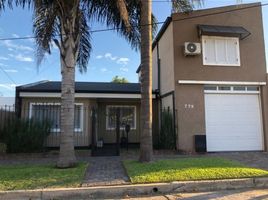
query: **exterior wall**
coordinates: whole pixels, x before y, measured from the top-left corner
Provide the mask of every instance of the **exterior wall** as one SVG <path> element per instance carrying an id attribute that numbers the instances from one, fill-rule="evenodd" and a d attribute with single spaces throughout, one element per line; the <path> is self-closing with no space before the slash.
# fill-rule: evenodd
<path id="1" fill-rule="evenodd" d="M 173 32 L 173 23 L 171 23 L 168 27 L 164 34 L 162 36 L 158 44 L 159 48 L 160 68 L 160 91 L 161 95 L 165 95 L 164 94 L 174 90 L 175 85 L 174 82 L 174 54 L 173 47 L 174 49 Z M 156 51 L 156 48 L 153 50 Z"/>
<path id="2" fill-rule="evenodd" d="M 178 149 L 185 151 L 194 151 L 194 140 L 193 135 L 198 134 L 205 134 L 205 115 L 204 92 L 203 85 L 179 85 L 178 80 L 218 81 L 229 81 L 262 82 L 266 82 L 266 71 L 265 54 L 261 6 L 237 11 L 224 13 L 224 11 L 241 7 L 251 6 L 255 4 L 225 7 L 194 12 L 190 14 L 172 14 L 173 21 L 174 51 L 174 63 L 176 107 L 178 118 L 177 117 L 178 131 L 178 142 L 177 140 Z M 202 55 L 185 57 L 183 53 L 183 48 L 184 42 L 197 42 L 201 43 L 201 39 L 198 37 L 197 28 L 198 24 L 233 26 L 241 26 L 247 29 L 252 34 L 247 38 L 240 41 L 240 56 L 241 66 L 236 67 L 228 66 L 203 66 Z M 264 132 L 267 147 L 268 140 L 267 138 L 268 132 L 268 126 L 267 122 L 268 117 L 267 100 L 267 86 L 262 86 L 261 89 Z M 206 14 L 222 12 L 214 16 Z"/>
<path id="3" fill-rule="evenodd" d="M 106 105 L 132 105 L 136 106 L 136 129 L 130 131 L 129 136 L 129 143 L 140 143 L 140 99 L 95 99 L 77 98 L 75 103 L 83 103 L 83 133 L 75 133 L 74 139 L 75 141 L 75 146 L 90 146 L 92 142 L 92 127 L 91 108 L 93 107 L 97 108 L 97 137 L 98 139 L 102 138 L 104 141 L 104 143 L 116 143 L 116 134 L 115 130 L 106 130 Z M 21 117 L 26 119 L 29 118 L 30 103 L 61 103 L 59 98 L 44 98 L 22 98 L 22 102 Z M 153 134 L 159 134 L 159 111 L 158 113 L 159 108 L 158 101 L 153 100 Z M 52 133 L 48 138 L 46 146 L 50 147 L 58 147 L 60 143 L 60 133 Z"/>
<path id="4" fill-rule="evenodd" d="M 99 100 L 98 103 L 98 132 L 97 130 L 98 135 L 97 138 L 100 139 L 102 138 L 104 141 L 104 143 L 116 143 L 116 130 L 107 130 L 106 127 L 106 106 L 111 105 L 131 105 L 136 106 L 136 129 L 129 132 L 129 143 L 139 143 L 140 133 L 140 104 L 139 100 L 133 101 L 135 100 L 130 100 L 126 101 L 122 100 Z M 123 134 L 123 130 L 121 130 L 121 135 Z"/>
<path id="5" fill-rule="evenodd" d="M 173 97 L 171 94 L 167 96 L 162 98 L 161 100 L 162 102 L 162 109 L 168 109 L 169 108 L 172 112 L 173 108 Z"/>
<path id="6" fill-rule="evenodd" d="M 74 137 L 75 145 L 76 146 L 89 146 L 91 143 L 91 121 L 90 110 L 92 106 L 96 104 L 96 100 L 92 99 L 76 99 L 75 103 L 83 103 L 83 129 L 82 133 L 80 132 L 75 133 Z M 60 103 L 60 99 L 54 98 L 23 98 L 22 101 L 22 107 L 21 112 L 22 110 L 21 117 L 24 118 L 29 118 L 30 103 Z M 58 133 L 51 133 L 48 138 L 47 141 L 46 145 L 49 147 L 55 147 L 59 146 L 60 140 L 60 134 Z"/>
<path id="7" fill-rule="evenodd" d="M 176 85 L 176 104 L 178 120 L 177 124 L 178 128 L 178 136 L 177 149 L 183 151 L 192 152 L 194 149 L 194 135 L 201 135 L 205 134 L 205 112 L 204 93 L 202 85 Z"/>
<path id="8" fill-rule="evenodd" d="M 157 48 L 156 46 L 153 50 L 152 57 L 152 89 L 154 90 L 159 89 L 158 86 L 158 63 L 157 52 Z"/>
<path id="9" fill-rule="evenodd" d="M 267 124 L 268 120 L 268 86 L 266 85 L 267 86 L 262 86 L 261 89 L 261 98 L 262 114 L 263 129 L 264 135 L 264 147 L 265 151 L 268 151 L 268 122 Z M 268 74 L 267 76 L 267 83 L 268 81 Z"/>
<path id="10" fill-rule="evenodd" d="M 199 16 L 217 12 L 223 12 L 232 9 L 236 9 L 241 6 L 230 6 L 216 9 L 210 9 L 202 11 L 197 11 L 192 14 L 176 14 L 172 15 L 172 20 L 178 20 L 189 17 L 189 19 L 173 22 L 174 48 L 174 56 L 175 79 L 176 85 L 178 80 L 192 80 L 215 81 L 266 81 L 266 71 L 265 54 L 263 30 L 261 7 L 257 7 L 231 12 L 224 13 L 211 16 Z M 201 42 L 201 40 L 198 36 L 197 29 L 198 24 L 233 26 L 242 26 L 252 34 L 244 40 L 240 40 L 240 52 L 241 66 L 237 67 L 217 66 L 203 66 L 202 55 L 185 57 L 183 53 L 183 48 L 184 42 Z M 255 4 L 249 4 L 250 7 Z"/>

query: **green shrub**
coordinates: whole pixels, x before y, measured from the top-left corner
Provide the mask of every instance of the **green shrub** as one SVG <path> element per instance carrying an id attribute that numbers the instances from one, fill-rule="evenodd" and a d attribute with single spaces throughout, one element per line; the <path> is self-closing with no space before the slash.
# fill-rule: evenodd
<path id="1" fill-rule="evenodd" d="M 175 149 L 176 147 L 176 136 L 175 132 L 174 127 L 173 115 L 171 113 L 169 109 L 163 109 L 162 114 L 161 126 L 160 135 L 159 148 L 162 149 Z"/>
<path id="2" fill-rule="evenodd" d="M 8 120 L 5 124 L 1 134 L 1 139 L 7 146 L 7 152 L 10 153 L 20 153 L 41 152 L 43 149 L 44 143 L 49 133 L 50 127 L 49 123 L 47 122 L 36 121 L 32 120 L 18 119 L 11 119 L 13 120 Z"/>

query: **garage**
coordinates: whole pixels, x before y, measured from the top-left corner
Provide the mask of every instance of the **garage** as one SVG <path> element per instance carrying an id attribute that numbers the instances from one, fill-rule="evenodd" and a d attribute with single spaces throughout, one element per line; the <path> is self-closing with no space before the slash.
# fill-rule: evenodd
<path id="1" fill-rule="evenodd" d="M 261 109 L 259 97 L 259 88 L 250 86 L 205 86 L 205 106 L 207 152 L 242 151 L 259 151 L 263 150 L 263 137 L 262 124 Z"/>

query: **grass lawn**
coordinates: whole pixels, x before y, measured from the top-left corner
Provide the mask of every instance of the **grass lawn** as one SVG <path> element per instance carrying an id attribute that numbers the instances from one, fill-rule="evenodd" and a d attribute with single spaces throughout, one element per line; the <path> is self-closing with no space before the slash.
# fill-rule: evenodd
<path id="1" fill-rule="evenodd" d="M 221 179 L 240 178 L 253 177 L 268 176 L 268 171 L 248 167 L 236 162 L 230 160 L 218 158 L 181 158 L 179 159 L 161 160 L 150 163 L 140 163 L 137 161 L 132 161 L 128 160 L 124 161 L 124 165 L 130 178 L 132 183 L 148 183 L 159 182 L 182 181 L 198 180 Z"/>
<path id="2" fill-rule="evenodd" d="M 79 163 L 77 167 L 68 169 L 58 169 L 53 165 L 10 165 L 0 166 L 0 190 L 11 190 L 28 189 L 32 189 L 54 187 L 77 187 L 80 185 L 87 167 L 87 163 Z"/>

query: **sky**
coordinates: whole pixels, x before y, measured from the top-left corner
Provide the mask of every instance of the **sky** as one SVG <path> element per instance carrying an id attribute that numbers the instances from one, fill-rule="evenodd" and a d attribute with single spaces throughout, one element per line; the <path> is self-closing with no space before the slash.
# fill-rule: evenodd
<path id="1" fill-rule="evenodd" d="M 52 54 L 46 56 L 41 66 L 37 67 L 35 53 L 36 48 L 34 39 L 27 39 L 23 40 L 8 40 L 0 41 L 0 97 L 10 97 L 15 96 L 15 86 L 20 85 L 27 84 L 43 80 L 60 81 L 61 79 L 58 49 L 55 46 L 52 50 Z M 136 70 L 140 62 L 140 57 L 139 52 L 133 50 L 127 42 L 114 31 L 101 32 L 93 33 L 92 38 L 92 45 L 93 49 L 89 63 L 87 73 L 81 74 L 77 71 L 76 74 L 76 81 L 110 82 L 114 76 L 124 77 L 131 82 L 137 82 L 138 78 Z M 28 36 L 33 36 L 32 29 L 32 13 L 28 10 L 23 10 L 19 8 L 11 10 L 7 10 L 0 15 L 0 38 L 12 38 Z M 159 22 L 163 22 L 171 13 L 171 4 L 167 1 L 159 2 L 153 0 L 153 12 Z M 195 9 L 201 9 L 217 7 L 228 5 L 236 4 L 237 0 L 204 0 L 204 4 L 200 7 Z M 265 35 L 266 51 L 268 55 L 268 6 L 263 6 L 264 31 Z M 102 29 L 106 27 L 98 23 L 90 24 L 92 30 Z M 257 2 L 258 1 L 242 0 L 243 3 Z M 262 3 L 268 3 L 268 0 L 263 0 Z M 160 24 L 158 28 L 162 26 Z"/>

